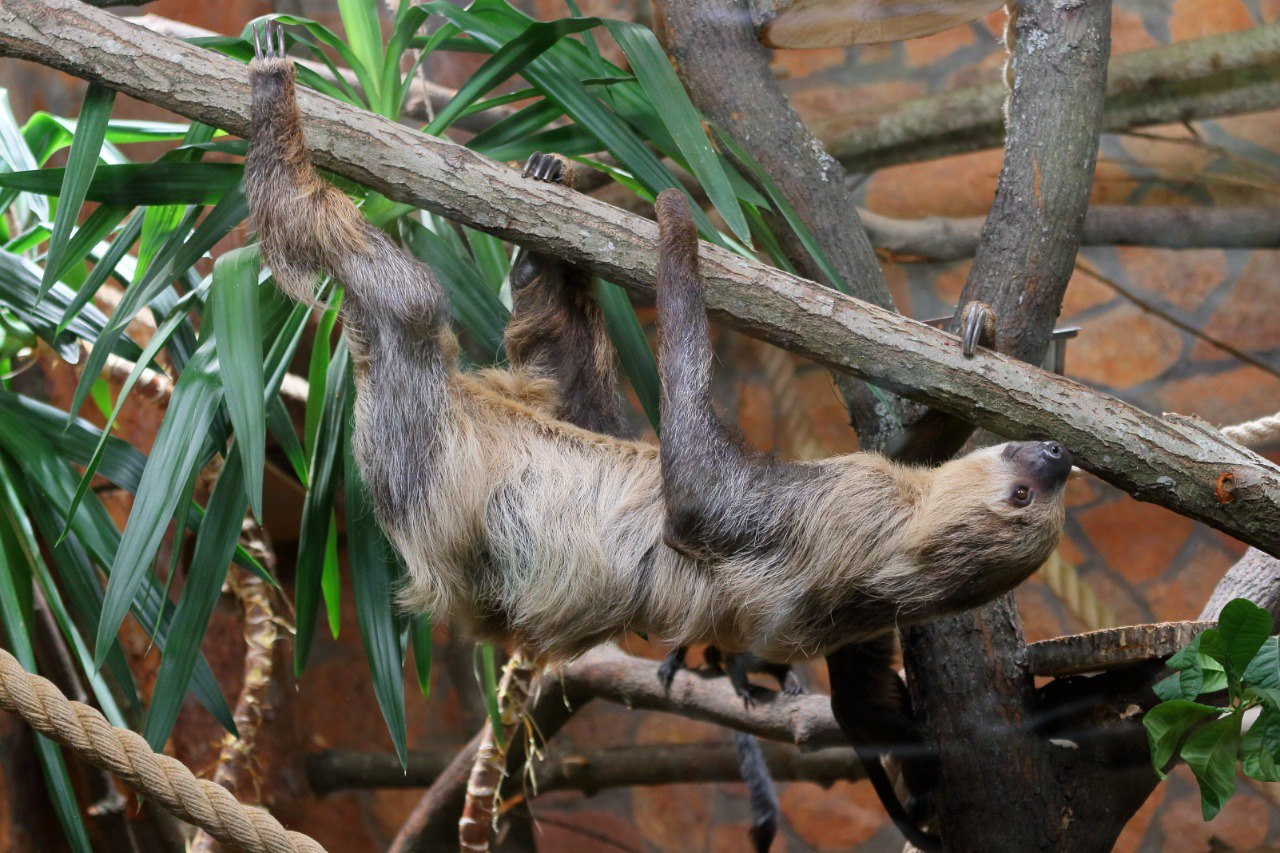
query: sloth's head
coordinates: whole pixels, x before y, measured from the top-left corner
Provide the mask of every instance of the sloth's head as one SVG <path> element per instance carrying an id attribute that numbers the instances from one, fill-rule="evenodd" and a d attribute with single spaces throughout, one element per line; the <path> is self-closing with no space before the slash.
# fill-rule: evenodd
<path id="1" fill-rule="evenodd" d="M 965 607 L 988 600 L 1020 583 L 1048 557 L 1061 535 L 1064 519 L 1063 492 L 1072 464 L 1071 454 L 1055 441 L 1013 442 L 987 448 L 952 461 L 936 469 L 921 503 L 916 524 L 920 524 L 917 557 L 922 572 L 956 580 L 957 605 Z"/>

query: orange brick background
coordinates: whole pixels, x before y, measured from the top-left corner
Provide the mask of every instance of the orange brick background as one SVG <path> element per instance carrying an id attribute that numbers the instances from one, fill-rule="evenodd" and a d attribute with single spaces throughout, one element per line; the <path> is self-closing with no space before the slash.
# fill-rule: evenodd
<path id="1" fill-rule="evenodd" d="M 372 695 L 353 611 L 344 613 L 340 641 L 318 636 L 310 667 L 296 687 L 289 680 L 283 656 L 264 760 L 270 771 L 263 787 L 279 817 L 337 851 L 385 847 L 420 794 L 415 791 L 344 792 L 317 799 L 307 792 L 300 756 L 326 747 L 386 751 L 390 746 Z M 1280 410 L 1280 382 L 1275 373 L 1247 365 L 1130 303 L 1104 282 L 1078 270 L 1068 290 L 1061 323 L 1083 328 L 1067 354 L 1067 374 L 1153 412 L 1176 411 L 1225 425 Z M 1194 617 L 1218 578 L 1243 550 L 1238 542 L 1157 507 L 1138 503 L 1095 479 L 1070 485 L 1068 531 L 1061 550 L 1123 624 Z M 1095 203 L 1274 205 L 1280 184 L 1280 113 L 1269 112 L 1183 127 L 1153 129 L 1166 140 L 1114 135 L 1104 136 L 1093 196 Z M 1092 247 L 1080 253 L 1092 268 L 1179 318 L 1273 365 L 1280 364 L 1280 294 L 1276 252 Z M 796 108 L 808 119 L 1000 79 L 1002 13 L 913 43 L 777 54 L 775 65 Z M 535 802 L 544 850 L 746 850 L 747 802 L 740 783 L 606 791 L 598 795 L 555 794 Z M 832 454 L 857 447 L 823 369 L 785 355 L 794 376 L 782 383 L 766 378 L 763 345 L 725 332 L 719 335 L 718 391 L 722 404 L 757 446 L 795 453 L 805 440 Z M 1182 767 L 1146 804 L 1121 838 L 1121 851 L 1206 850 L 1212 837 L 1238 850 L 1280 843 L 1276 810 L 1244 787 L 1216 821 L 1202 823 L 1194 780 Z M 858 184 L 861 202 L 878 213 L 901 217 L 982 215 L 990 203 L 1001 163 L 998 150 L 881 170 Z M 775 850 L 901 850 L 901 843 L 866 784 L 841 783 L 826 790 L 808 783 L 781 786 L 785 821 Z M 1115 0 L 1113 48 L 1117 54 L 1280 20 L 1280 3 L 1269 0 Z M 437 629 L 439 651 L 429 703 L 409 688 L 410 745 L 425 748 L 463 743 L 481 720 L 466 644 Z M 727 732 L 703 724 L 595 703 L 579 714 L 560 737 L 564 743 L 586 746 L 728 740 Z M 332 0 L 229 0 L 216 4 L 161 0 L 145 11 L 227 33 L 271 9 L 308 15 L 338 28 Z M 966 263 L 889 265 L 885 271 L 900 310 L 919 319 L 950 313 L 968 270 Z M 6 59 L 0 75 L 20 120 L 39 109 L 74 116 L 85 85 L 63 75 Z M 205 649 L 228 696 L 239 690 L 241 645 L 235 605 L 227 600 L 216 614 Z M 1029 640 L 1078 631 L 1084 628 L 1038 579 L 1018 591 Z M 188 707 L 172 742 L 174 752 L 198 770 L 211 767 L 218 732 L 201 709 Z M 582 2 L 584 14 L 633 15 L 639 0 Z M 141 669 L 154 672 L 157 658 L 140 635 L 130 645 Z M 156 109 L 120 97 L 117 115 L 160 118 Z M 440 82 L 456 86 L 472 65 L 440 66 L 433 69 Z M 544 18 L 566 14 L 559 0 L 525 3 Z M 153 425 L 140 416 L 128 429 L 140 445 Z M 45 377 L 51 396 L 65 395 L 67 376 Z M 810 668 L 810 684 L 822 689 L 822 673 Z M 291 545 L 280 543 L 287 574 Z"/>

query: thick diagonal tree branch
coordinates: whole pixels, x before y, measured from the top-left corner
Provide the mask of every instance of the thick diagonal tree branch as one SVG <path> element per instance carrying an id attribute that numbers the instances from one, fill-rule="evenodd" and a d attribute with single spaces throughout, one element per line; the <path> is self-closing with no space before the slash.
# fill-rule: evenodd
<path id="1" fill-rule="evenodd" d="M 1131 493 L 1217 527 L 1269 553 L 1280 553 L 1280 468 L 1226 440 L 1206 425 L 1180 418 L 1159 418 L 1075 383 L 992 353 L 965 360 L 954 337 L 750 260 L 703 245 L 702 261 L 711 312 L 716 320 L 1013 438 L 1050 434 L 1072 448 L 1084 466 Z M 650 296 L 657 260 L 655 226 L 649 221 L 564 189 L 522 180 L 518 172 L 447 141 L 430 138 L 312 92 L 301 91 L 298 98 L 306 119 L 306 139 L 318 164 L 395 199 L 417 205 L 511 241 L 566 258 L 641 295 Z M 249 132 L 249 94 L 244 65 L 155 34 L 75 0 L 6 0 L 0 8 L 0 54 L 29 59 L 105 85 L 195 119 L 244 135 Z M 1223 504 L 1218 479 L 1232 473 L 1233 492 Z"/>
<path id="2" fill-rule="evenodd" d="M 1247 30 L 1202 38 L 1116 57 L 1108 69 L 1109 82 L 1102 121 L 1102 132 L 1117 132 L 1139 127 L 1213 118 L 1274 108 L 1280 104 L 1280 22 Z M 829 152 L 851 171 L 865 172 L 893 165 L 1000 146 L 1004 137 L 1003 105 L 1006 95 L 1004 84 L 981 85 L 825 118 L 813 128 Z"/>

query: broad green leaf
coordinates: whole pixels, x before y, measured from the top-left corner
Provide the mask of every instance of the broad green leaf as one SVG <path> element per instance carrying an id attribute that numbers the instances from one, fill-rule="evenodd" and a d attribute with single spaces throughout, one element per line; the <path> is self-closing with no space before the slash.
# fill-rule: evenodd
<path id="1" fill-rule="evenodd" d="M 1203 820 L 1208 821 L 1214 818 L 1235 791 L 1235 771 L 1240 742 L 1241 712 L 1234 712 L 1224 717 L 1208 723 L 1188 737 L 1181 750 L 1182 757 L 1194 773 L 1200 786 Z"/>
<path id="2" fill-rule="evenodd" d="M 1280 708 L 1272 705 L 1263 709 L 1252 725 L 1243 736 L 1240 747 L 1241 768 L 1245 775 L 1261 781 L 1280 782 Z"/>
<path id="3" fill-rule="evenodd" d="M 1244 672 L 1242 679 L 1245 685 L 1275 690 L 1280 690 L 1280 638 L 1272 636 L 1266 639 Z"/>
<path id="4" fill-rule="evenodd" d="M 95 660 L 99 665 L 145 578 L 147 566 L 155 554 L 168 524 L 178 508 L 181 486 L 195 467 L 201 462 L 213 416 L 221 404 L 223 395 L 219 380 L 217 360 L 211 339 L 198 351 L 177 382 L 145 468 L 120 544 L 113 561 L 96 642 Z"/>
<path id="5" fill-rule="evenodd" d="M 660 426 L 659 404 L 660 392 L 657 363 L 626 292 L 621 288 L 609 282 L 598 281 L 597 299 L 605 318 L 607 330 L 617 352 L 623 371 L 627 376 L 652 427 L 658 433 Z"/>
<path id="6" fill-rule="evenodd" d="M 248 506 L 242 457 L 232 449 L 213 489 L 197 538 L 180 600 L 169 630 L 167 646 L 163 654 L 143 734 L 154 750 L 160 751 L 167 740 L 188 690 L 202 641 L 225 579 L 231 556 L 237 543 Z"/>
<path id="7" fill-rule="evenodd" d="M 309 479 L 310 487 L 304 502 L 295 577 L 295 674 L 300 675 L 305 668 L 313 636 L 320 597 L 327 537 L 336 489 L 342 473 L 342 428 L 350 360 L 345 341 L 340 338 L 326 380 L 324 405 L 317 432 Z"/>
<path id="8" fill-rule="evenodd" d="M 1229 602 L 1224 608 L 1219 618 L 1218 629 L 1225 645 L 1227 670 L 1238 679 L 1272 632 L 1272 618 L 1268 612 L 1247 599 L 1238 598 Z"/>
<path id="9" fill-rule="evenodd" d="M 409 623 L 410 642 L 413 654 L 415 674 L 420 690 L 424 699 L 430 699 L 430 680 L 432 657 L 432 620 L 430 614 L 422 614 L 412 618 Z"/>
<path id="10" fill-rule="evenodd" d="M 36 660 L 32 640 L 31 607 L 32 585 L 31 568 L 25 564 L 14 533 L 7 523 L 0 523 L 0 617 L 10 651 L 26 671 L 37 673 Z M 36 735 L 35 745 L 55 814 L 72 849 L 90 853 L 91 847 L 80 816 L 77 800 L 59 747 L 42 735 Z"/>
<path id="11" fill-rule="evenodd" d="M 159 161 L 146 164 L 103 165 L 98 167 L 84 190 L 84 200 L 119 206 L 129 206 L 188 204 L 214 204 L 239 183 L 243 174 L 243 165 L 228 163 L 189 163 Z M 47 169 L 0 174 L 0 186 L 26 192 L 47 195 L 59 195 L 68 169 Z"/>
<path id="12" fill-rule="evenodd" d="M 346 539 L 351 581 L 360 628 L 376 696 L 398 757 L 403 767 L 407 764 L 406 727 L 404 704 L 403 653 L 394 615 L 394 584 L 396 577 L 396 564 L 389 544 L 374 519 L 372 505 L 360 475 L 350 440 L 343 440 L 343 458 L 347 529 Z M 345 396 L 345 422 L 351 426 L 353 415 L 354 387 L 349 384 Z"/>
<path id="13" fill-rule="evenodd" d="M 1179 744 L 1194 726 L 1220 714 L 1222 709 L 1184 700 L 1171 700 L 1157 705 L 1144 715 L 1143 722 L 1148 734 L 1153 767 L 1161 779 L 1165 778 L 1164 768 L 1177 753 Z"/>
<path id="14" fill-rule="evenodd" d="M 68 162 L 58 194 L 59 202 L 54 221 L 39 298 L 43 298 L 57 279 L 55 273 L 61 267 L 62 259 L 99 159 L 115 95 L 114 91 L 94 82 L 87 91 L 68 158 Z"/>
<path id="15" fill-rule="evenodd" d="M 262 322 L 259 310 L 259 267 L 258 246 L 251 245 L 225 253 L 215 262 L 213 273 L 213 325 L 217 340 L 219 369 L 227 405 L 236 435 L 236 445 L 242 457 L 243 480 L 254 516 L 261 521 L 263 477 L 266 445 Z"/>

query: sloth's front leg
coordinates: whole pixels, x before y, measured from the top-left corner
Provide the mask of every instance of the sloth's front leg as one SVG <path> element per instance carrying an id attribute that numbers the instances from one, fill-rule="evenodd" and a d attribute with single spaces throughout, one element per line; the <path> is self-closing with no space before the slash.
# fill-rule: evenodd
<path id="1" fill-rule="evenodd" d="M 659 197 L 656 205 L 660 235 L 660 251 L 656 287 L 660 335 L 659 358 L 662 387 L 661 435 L 661 463 L 666 514 L 664 540 L 668 546 L 698 561 L 715 561 L 750 553 L 756 555 L 781 546 L 803 500 L 803 482 L 813 474 L 794 464 L 770 461 L 750 449 L 720 421 L 711 401 L 710 386 L 712 358 L 703 283 L 698 270 L 698 237 L 686 200 L 678 190 L 666 190 Z"/>

